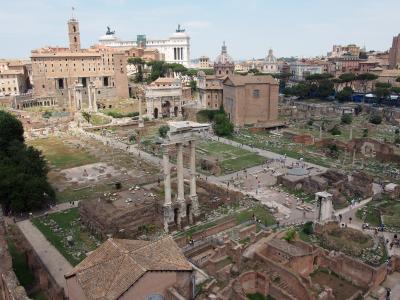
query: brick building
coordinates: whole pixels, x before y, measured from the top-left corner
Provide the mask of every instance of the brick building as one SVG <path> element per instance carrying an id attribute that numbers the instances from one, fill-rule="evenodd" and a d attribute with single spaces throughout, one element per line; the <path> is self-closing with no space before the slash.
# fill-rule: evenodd
<path id="1" fill-rule="evenodd" d="M 57 101 L 59 106 L 67 107 L 71 106 L 74 101 L 75 94 L 73 90 L 78 83 L 82 89 L 82 101 L 86 101 L 91 94 L 100 99 L 128 98 L 128 88 L 127 69 L 126 67 L 128 54 L 123 51 L 121 51 L 103 46 L 97 46 L 87 49 L 82 49 L 80 41 L 79 23 L 77 19 L 71 18 L 68 22 L 69 48 L 52 47 L 48 47 L 32 50 L 31 55 L 35 97 L 44 97 L 49 96 L 54 97 Z"/>
<path id="2" fill-rule="evenodd" d="M 25 61 L 17 60 L 12 60 L 0 59 L 0 96 L 12 96 L 21 94 L 26 93 L 30 86 L 30 82 L 29 78 L 28 67 L 29 63 Z"/>
<path id="3" fill-rule="evenodd" d="M 230 120 L 237 126 L 251 125 L 257 127 L 273 127 L 277 126 L 278 116 L 278 98 L 279 94 L 278 81 L 271 76 L 244 76 L 239 75 L 235 76 L 228 76 L 223 82 L 223 102 L 224 108 L 228 115 Z"/>
<path id="4" fill-rule="evenodd" d="M 72 270 L 69 274 L 65 275 L 70 300 L 99 299 L 143 299 L 147 300 L 180 299 L 193 299 L 193 292 L 194 276 L 192 267 L 170 236 L 153 242 L 140 240 L 109 239 L 105 242 Z"/>

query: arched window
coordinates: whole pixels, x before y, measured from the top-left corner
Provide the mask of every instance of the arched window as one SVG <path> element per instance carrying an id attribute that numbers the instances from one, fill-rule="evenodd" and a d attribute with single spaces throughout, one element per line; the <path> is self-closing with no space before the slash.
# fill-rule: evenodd
<path id="1" fill-rule="evenodd" d="M 76 32 L 76 28 L 74 24 L 73 28 L 73 32 Z"/>
<path id="2" fill-rule="evenodd" d="M 74 37 L 74 41 L 76 44 L 77 41 L 77 37 Z"/>

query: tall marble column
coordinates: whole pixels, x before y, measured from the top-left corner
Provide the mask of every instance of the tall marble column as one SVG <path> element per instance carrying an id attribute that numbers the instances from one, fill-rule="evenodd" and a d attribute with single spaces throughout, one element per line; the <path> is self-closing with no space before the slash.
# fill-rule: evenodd
<path id="1" fill-rule="evenodd" d="M 92 99 L 91 90 L 91 84 L 89 84 L 87 88 L 88 92 L 88 108 L 89 112 L 92 112 L 92 101 L 91 97 Z"/>
<path id="2" fill-rule="evenodd" d="M 163 148 L 163 158 L 164 180 L 164 190 L 165 198 L 163 207 L 164 211 L 164 228 L 165 232 L 168 232 L 168 225 L 173 219 L 172 205 L 171 198 L 171 183 L 170 166 L 168 149 L 165 145 Z"/>
<path id="3" fill-rule="evenodd" d="M 144 127 L 144 124 L 142 114 L 142 96 L 139 96 L 139 114 L 138 127 L 140 128 Z"/>
<path id="4" fill-rule="evenodd" d="M 192 217 L 192 213 L 193 214 L 198 217 L 199 213 L 199 209 L 198 198 L 196 188 L 196 167 L 195 146 L 196 144 L 194 140 L 193 140 L 189 142 L 190 150 L 190 196 L 192 205 L 192 209 L 190 213 L 190 218 L 193 223 Z"/>
<path id="5" fill-rule="evenodd" d="M 185 201 L 184 196 L 184 183 L 183 164 L 183 145 L 182 143 L 178 143 L 177 146 L 177 172 L 178 186 L 178 190 L 177 201 L 179 202 L 183 202 Z"/>
<path id="6" fill-rule="evenodd" d="M 96 89 L 95 85 L 92 86 L 93 90 L 92 89 L 93 93 L 93 111 L 96 112 L 98 111 L 97 102 L 97 96 Z"/>
<path id="7" fill-rule="evenodd" d="M 184 195 L 184 190 L 183 157 L 183 144 L 181 143 L 177 143 L 177 171 L 178 189 L 177 202 L 179 206 L 179 212 L 177 218 L 177 225 L 178 229 L 181 229 L 181 222 L 182 218 L 186 217 L 186 205 Z"/>

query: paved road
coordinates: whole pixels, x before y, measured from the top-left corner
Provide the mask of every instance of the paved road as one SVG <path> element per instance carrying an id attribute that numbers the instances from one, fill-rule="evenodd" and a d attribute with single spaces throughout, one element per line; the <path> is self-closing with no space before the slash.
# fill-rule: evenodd
<path id="1" fill-rule="evenodd" d="M 72 270 L 72 266 L 58 251 L 43 235 L 31 222 L 30 220 L 25 220 L 17 223 L 17 225 L 20 229 L 35 251 L 41 259 L 44 264 L 59 286 L 64 288 L 64 292 L 67 294 L 66 282 L 64 276 L 66 274 Z"/>

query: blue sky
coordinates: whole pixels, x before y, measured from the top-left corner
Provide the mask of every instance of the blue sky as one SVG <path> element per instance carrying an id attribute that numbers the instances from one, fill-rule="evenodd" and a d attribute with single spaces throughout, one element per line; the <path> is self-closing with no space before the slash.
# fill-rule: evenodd
<path id="1" fill-rule="evenodd" d="M 258 0 L 85 0 L 1 0 L 0 21 L 0 58 L 29 57 L 30 50 L 46 45 L 63 46 L 67 45 L 66 23 L 71 14 L 71 6 L 75 7 L 75 15 L 80 21 L 81 40 L 84 47 L 88 47 L 97 41 L 99 36 L 105 34 L 107 24 L 123 39 L 135 39 L 137 34 L 146 34 L 148 38 L 164 38 L 173 33 L 179 23 L 183 25 L 191 36 L 192 59 L 207 54 L 212 60 L 219 52 L 223 39 L 227 43 L 228 51 L 234 59 L 255 58 L 265 57 L 268 48 L 273 48 L 276 56 L 312 56 L 324 54 L 335 44 L 356 43 L 360 45 L 366 45 L 367 49 L 386 50 L 390 47 L 393 36 L 400 32 L 400 0 Z"/>

